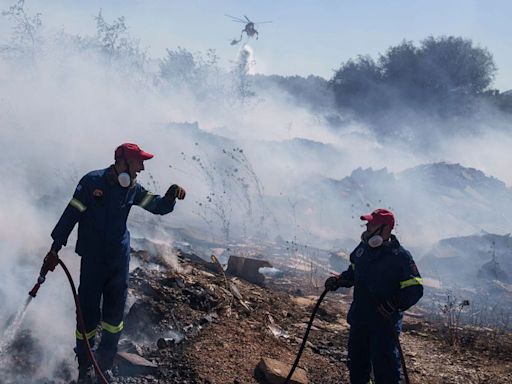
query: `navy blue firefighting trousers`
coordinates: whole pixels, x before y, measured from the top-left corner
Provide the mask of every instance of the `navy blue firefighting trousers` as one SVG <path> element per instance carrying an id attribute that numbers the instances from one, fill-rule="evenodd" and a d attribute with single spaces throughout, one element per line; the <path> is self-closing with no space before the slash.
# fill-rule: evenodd
<path id="1" fill-rule="evenodd" d="M 96 352 L 96 357 L 101 368 L 110 369 L 117 351 L 117 345 L 124 326 L 123 317 L 127 294 L 129 267 L 129 259 L 116 264 L 110 263 L 90 257 L 82 257 L 81 265 L 80 284 L 78 292 L 80 304 L 84 318 L 87 335 L 90 345 L 94 346 L 97 329 L 101 326 L 101 340 Z M 81 333 L 77 329 L 76 336 L 76 353 L 80 365 L 89 363 L 85 342 Z"/>

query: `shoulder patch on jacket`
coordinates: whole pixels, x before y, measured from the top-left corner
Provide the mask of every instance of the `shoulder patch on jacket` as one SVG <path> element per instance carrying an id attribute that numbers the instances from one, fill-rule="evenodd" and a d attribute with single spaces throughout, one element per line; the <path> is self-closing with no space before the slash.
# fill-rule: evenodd
<path id="1" fill-rule="evenodd" d="M 93 196 L 97 198 L 101 198 L 103 195 L 103 191 L 100 189 L 95 189 L 93 192 Z"/>

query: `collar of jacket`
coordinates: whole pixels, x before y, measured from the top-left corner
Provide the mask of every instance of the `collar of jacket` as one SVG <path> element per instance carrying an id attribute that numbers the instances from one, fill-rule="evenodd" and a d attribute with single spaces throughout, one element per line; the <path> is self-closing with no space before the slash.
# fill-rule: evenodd
<path id="1" fill-rule="evenodd" d="M 380 256 L 382 251 L 383 252 L 387 252 L 397 250 L 400 246 L 400 244 L 398 240 L 395 235 L 391 235 L 390 239 L 382 244 L 381 246 L 374 248 L 369 247 L 366 243 L 365 246 L 368 252 L 369 250 L 369 255 L 372 259 Z"/>
<path id="2" fill-rule="evenodd" d="M 389 241 L 385 242 L 382 246 L 387 248 L 390 249 L 396 249 L 400 247 L 400 243 L 396 237 L 396 236 L 392 234 L 390 237 Z"/>
<path id="3" fill-rule="evenodd" d="M 116 185 L 118 182 L 117 178 L 117 174 L 113 164 L 109 166 L 105 173 L 105 177 L 109 185 Z"/>

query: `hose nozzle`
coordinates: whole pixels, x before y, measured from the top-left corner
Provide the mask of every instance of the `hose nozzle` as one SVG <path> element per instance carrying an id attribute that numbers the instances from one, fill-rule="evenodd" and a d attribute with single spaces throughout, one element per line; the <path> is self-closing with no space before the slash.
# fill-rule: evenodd
<path id="1" fill-rule="evenodd" d="M 59 259 L 57 254 L 52 248 L 45 257 L 40 271 L 40 275 L 38 278 L 37 282 L 29 293 L 31 297 L 35 298 L 40 287 L 45 281 L 47 273 L 50 271 L 54 271 L 59 262 Z"/>
<path id="2" fill-rule="evenodd" d="M 29 296 L 35 298 L 40 287 L 44 282 L 45 281 L 45 277 L 41 276 L 40 275 L 37 281 L 37 282 L 29 293 Z"/>

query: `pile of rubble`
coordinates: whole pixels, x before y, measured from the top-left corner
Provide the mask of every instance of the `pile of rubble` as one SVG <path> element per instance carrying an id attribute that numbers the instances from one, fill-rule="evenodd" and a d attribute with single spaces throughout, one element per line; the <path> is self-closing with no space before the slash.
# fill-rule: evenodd
<path id="1" fill-rule="evenodd" d="M 124 333 L 116 363 L 116 383 L 248 384 L 282 383 L 297 353 L 312 309 L 322 288 L 312 285 L 307 270 L 289 270 L 263 281 L 257 270 L 261 267 L 270 268 L 264 261 L 233 258 L 226 272 L 215 258 L 210 263 L 194 255 L 177 252 L 178 262 L 169 267 L 169 260 L 138 251 L 132 255 L 138 266 L 131 273 L 129 296 L 130 307 L 126 315 Z M 446 344 L 442 328 L 425 321 L 419 310 L 406 317 L 402 339 L 412 382 L 433 383 L 501 383 L 512 382 L 512 342 L 506 347 L 504 340 L 512 341 L 511 335 L 505 335 L 500 340 L 503 350 L 484 349 L 481 344 L 475 343 L 455 348 Z M 348 327 L 345 318 L 351 298 L 350 291 L 328 294 L 318 313 L 293 383 L 348 383 L 348 371 L 346 367 Z M 41 381 L 37 384 L 58 384 L 70 381 L 74 372 L 61 372 L 50 380 Z M 31 337 L 26 332 L 18 341 L 26 349 Z M 25 361 L 26 368 L 37 362 Z M 34 343 L 30 348 L 40 348 Z M 22 379 L 18 382 L 34 382 Z"/>
<path id="2" fill-rule="evenodd" d="M 126 317 L 125 335 L 132 343 L 142 346 L 140 354 L 156 366 L 153 377 L 118 378 L 118 382 L 212 383 L 257 383 L 255 376 L 265 376 L 272 368 L 272 357 L 275 365 L 281 362 L 291 363 L 297 350 L 309 316 L 308 312 L 315 300 L 311 298 L 294 299 L 289 293 L 275 292 L 254 283 L 263 283 L 264 276 L 257 272 L 260 267 L 272 267 L 268 262 L 234 257 L 230 259 L 226 272 L 215 263 L 209 263 L 191 255 L 180 254 L 181 273 L 163 268 L 137 268 L 132 272 L 130 294 L 135 301 Z M 309 361 L 312 368 L 307 372 L 310 382 L 318 382 L 330 372 L 330 382 L 338 382 L 342 378 L 343 360 L 335 357 L 346 356 L 342 339 L 312 347 L 316 349 L 316 353 L 309 349 L 305 354 L 301 365 Z M 339 323 L 329 326 L 340 334 L 347 327 L 339 311 Z M 337 346 L 328 352 L 333 358 L 329 359 L 322 356 L 321 352 L 329 344 Z M 146 261 L 153 265 L 164 264 L 152 259 Z M 285 365 L 282 374 L 287 375 L 289 366 Z M 330 319 L 337 319 L 336 314 L 331 314 Z M 319 323 L 325 322 L 320 318 Z"/>
<path id="3" fill-rule="evenodd" d="M 179 254 L 181 272 L 162 268 L 139 268 L 133 271 L 131 293 L 136 300 L 126 318 L 127 327 L 126 336 L 137 344 L 142 345 L 141 355 L 157 366 L 151 376 L 125 378 L 119 377 L 119 383 L 131 382 L 146 383 L 282 383 L 297 352 L 312 309 L 322 288 L 311 284 L 308 272 L 303 270 L 287 271 L 263 282 L 257 271 L 260 267 L 270 267 L 263 260 L 232 258 L 228 261 L 226 273 L 214 262 L 208 262 L 189 254 Z M 503 351 L 495 353 L 476 344 L 454 347 L 446 344 L 442 326 L 429 323 L 423 320 L 420 310 L 407 315 L 402 338 L 413 382 L 434 383 L 471 383 L 512 381 L 512 358 Z M 294 377 L 296 383 L 335 383 L 348 382 L 348 371 L 346 367 L 348 327 L 345 318 L 351 298 L 350 291 L 327 295 L 315 320 L 300 366 L 304 370 Z M 160 264 L 154 260 L 147 260 L 153 264 Z"/>

